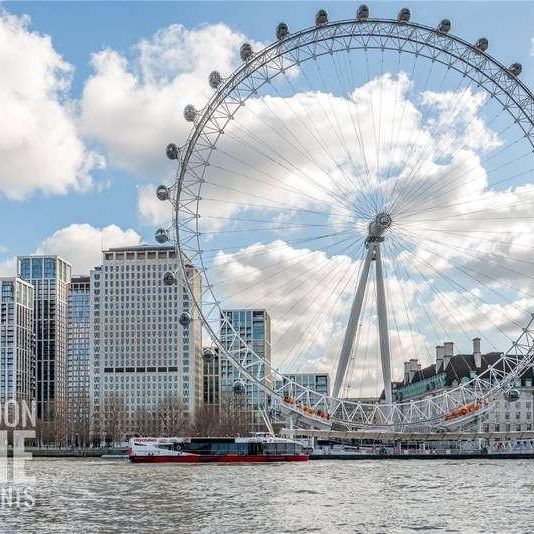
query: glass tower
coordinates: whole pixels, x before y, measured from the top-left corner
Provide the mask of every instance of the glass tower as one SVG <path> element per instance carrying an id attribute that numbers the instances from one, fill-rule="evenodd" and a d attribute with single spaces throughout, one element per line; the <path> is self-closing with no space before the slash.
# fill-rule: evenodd
<path id="1" fill-rule="evenodd" d="M 37 415 L 42 421 L 47 422 L 54 420 L 56 413 L 64 415 L 66 406 L 66 372 L 67 350 L 67 311 L 68 291 L 71 275 L 71 265 L 58 256 L 27 256 L 18 258 L 18 276 L 34 285 L 34 322 L 36 350 L 36 389 Z"/>
<path id="2" fill-rule="evenodd" d="M 232 326 L 244 342 L 259 356 L 269 362 L 271 361 L 271 323 L 270 316 L 266 310 L 256 309 L 233 309 L 222 311 L 221 324 L 221 340 L 228 351 L 234 349 L 236 341 L 232 331 Z M 233 367 L 226 358 L 220 357 L 221 385 L 222 397 L 236 393 L 236 385 L 242 383 L 244 387 L 244 394 L 246 401 L 253 413 L 253 420 L 255 425 L 263 425 L 263 419 L 259 409 L 267 408 L 268 400 L 265 393 L 256 385 L 241 379 L 239 371 Z M 270 370 L 266 372 L 264 364 L 254 364 L 248 348 L 244 346 L 237 356 L 242 363 L 248 366 L 249 372 L 269 385 L 271 380 Z"/>
<path id="3" fill-rule="evenodd" d="M 91 334 L 90 309 L 90 276 L 76 276 L 71 278 L 68 299 L 68 325 L 67 348 L 67 390 L 69 421 L 73 426 L 72 430 L 73 434 L 80 433 L 88 423 L 89 411 L 90 342 Z"/>
<path id="4" fill-rule="evenodd" d="M 35 368 L 34 335 L 34 301 L 33 286 L 19 278 L 0 278 L 0 402 L 5 403 L 8 399 L 24 400 L 29 404 L 35 397 Z"/>

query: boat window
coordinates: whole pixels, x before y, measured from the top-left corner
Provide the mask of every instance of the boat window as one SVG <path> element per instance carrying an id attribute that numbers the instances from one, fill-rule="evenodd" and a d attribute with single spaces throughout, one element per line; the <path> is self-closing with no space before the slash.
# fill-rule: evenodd
<path id="1" fill-rule="evenodd" d="M 263 452 L 262 444 L 254 442 L 249 444 L 249 454 L 252 455 L 261 455 Z"/>
<path id="2" fill-rule="evenodd" d="M 211 445 L 211 450 L 212 454 L 227 454 L 229 451 L 229 446 L 232 446 L 233 444 L 225 442 L 213 442 Z"/>
<path id="3" fill-rule="evenodd" d="M 263 447 L 265 455 L 266 454 L 277 454 L 276 448 L 276 444 L 272 443 L 267 443 L 266 445 L 265 443 Z"/>
<path id="4" fill-rule="evenodd" d="M 187 449 L 192 452 L 203 453 L 210 453 L 212 449 L 211 448 L 212 444 L 209 442 L 192 442 L 188 444 L 187 445 Z"/>
<path id="5" fill-rule="evenodd" d="M 246 443 L 239 443 L 238 446 L 238 453 L 241 454 L 246 455 L 248 451 L 248 444 Z"/>

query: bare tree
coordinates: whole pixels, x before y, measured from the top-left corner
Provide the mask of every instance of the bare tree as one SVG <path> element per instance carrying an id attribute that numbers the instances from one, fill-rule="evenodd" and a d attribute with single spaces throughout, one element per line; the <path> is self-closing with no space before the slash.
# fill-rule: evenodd
<path id="1" fill-rule="evenodd" d="M 187 407 L 180 397 L 170 396 L 163 400 L 158 409 L 158 418 L 160 426 L 160 431 L 163 435 L 170 436 L 179 436 L 189 433 L 190 427 L 190 422 Z"/>
<path id="2" fill-rule="evenodd" d="M 118 444 L 123 436 L 125 429 L 126 417 L 124 401 L 121 396 L 113 392 L 104 399 L 103 422 L 103 428 L 107 442 L 114 444 Z"/>
<path id="3" fill-rule="evenodd" d="M 50 424 L 54 443 L 56 447 L 63 447 L 67 445 L 68 441 L 68 427 L 65 403 L 56 399 L 51 405 Z"/>
<path id="4" fill-rule="evenodd" d="M 90 402 L 89 395 L 85 392 L 80 392 L 76 397 L 69 399 L 68 420 L 69 436 L 69 440 L 72 445 L 79 447 L 85 447 L 89 445 L 90 441 Z"/>
<path id="5" fill-rule="evenodd" d="M 198 436 L 218 436 L 220 433 L 220 414 L 219 407 L 215 405 L 204 405 L 196 411 L 194 422 L 192 426 L 192 433 Z"/>
<path id="6" fill-rule="evenodd" d="M 252 409 L 245 395 L 234 394 L 233 392 L 226 392 L 221 399 L 221 404 L 219 414 L 219 432 L 221 436 L 243 436 L 248 435 L 252 428 L 253 422 Z"/>
<path id="7" fill-rule="evenodd" d="M 56 400 L 48 404 L 42 418 L 37 421 L 36 432 L 38 445 L 52 445 L 56 447 L 66 446 L 68 443 L 68 424 L 66 414 L 65 406 L 63 402 Z"/>
<path id="8" fill-rule="evenodd" d="M 156 436 L 160 434 L 160 426 L 157 412 L 155 410 L 147 408 L 139 408 L 135 414 L 135 432 L 143 436 Z"/>

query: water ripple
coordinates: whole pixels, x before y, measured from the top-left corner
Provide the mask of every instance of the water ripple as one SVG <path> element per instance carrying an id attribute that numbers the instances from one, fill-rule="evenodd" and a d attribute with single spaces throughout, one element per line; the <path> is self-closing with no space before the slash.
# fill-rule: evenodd
<path id="1" fill-rule="evenodd" d="M 35 459 L 30 464 L 32 476 L 36 479 L 34 508 L 17 510 L 0 507 L 0 530 L 1 534 L 26 533 L 82 534 L 126 532 L 153 533 L 273 533 L 296 532 L 390 534 L 415 532 L 482 533 L 533 532 L 531 512 L 534 503 L 534 462 L 528 460 L 500 461 L 372 461 L 315 461 L 305 464 L 231 465 L 134 465 L 129 463 L 94 459 Z"/>

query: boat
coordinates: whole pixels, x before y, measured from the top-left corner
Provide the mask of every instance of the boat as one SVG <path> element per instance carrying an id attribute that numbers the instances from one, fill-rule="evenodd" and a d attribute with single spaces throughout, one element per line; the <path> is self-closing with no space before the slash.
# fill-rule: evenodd
<path id="1" fill-rule="evenodd" d="M 251 462 L 255 463 L 270 462 L 306 461 L 310 458 L 302 444 L 294 440 L 264 435 L 257 435 L 250 437 L 134 437 L 130 439 L 128 453 L 130 461 L 134 463 L 161 463 L 165 462 L 186 463 L 220 463 Z"/>

